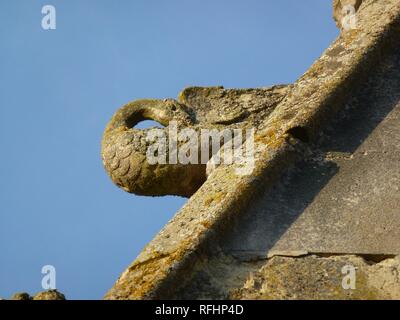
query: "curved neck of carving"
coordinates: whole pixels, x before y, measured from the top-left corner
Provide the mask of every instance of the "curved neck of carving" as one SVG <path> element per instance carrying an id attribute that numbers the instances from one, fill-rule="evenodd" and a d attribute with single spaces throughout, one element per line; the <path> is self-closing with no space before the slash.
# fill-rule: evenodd
<path id="1" fill-rule="evenodd" d="M 122 128 L 126 129 L 133 128 L 135 125 L 144 120 L 152 120 L 156 121 L 165 126 L 167 126 L 170 120 L 170 116 L 168 115 L 168 111 L 165 107 L 165 103 L 163 100 L 153 99 L 146 99 L 142 100 L 139 100 L 128 103 L 118 110 L 111 120 L 106 129 L 106 131 L 110 131 L 118 128 Z"/>

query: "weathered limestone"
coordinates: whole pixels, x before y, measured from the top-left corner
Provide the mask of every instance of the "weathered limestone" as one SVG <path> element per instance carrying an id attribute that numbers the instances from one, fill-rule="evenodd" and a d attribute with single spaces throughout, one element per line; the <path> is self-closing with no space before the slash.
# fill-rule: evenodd
<path id="1" fill-rule="evenodd" d="M 336 22 L 337 27 L 343 31 L 343 29 L 342 20 L 345 15 L 351 13 L 346 10 L 346 6 L 350 6 L 355 9 L 354 10 L 355 14 L 358 11 L 363 1 L 364 0 L 334 0 L 333 9 L 334 13 L 333 15 L 334 19 Z"/>
<path id="2" fill-rule="evenodd" d="M 260 269 L 249 275 L 242 287 L 231 292 L 229 298 L 234 299 L 286 299 L 318 300 L 335 299 L 341 300 L 346 299 L 370 300 L 374 299 L 400 299 L 400 257 L 388 259 L 378 263 L 369 261 L 357 256 L 336 256 L 328 257 L 308 256 L 304 258 L 275 257 L 270 260 Z M 345 278 L 343 283 L 343 279 L 347 273 L 346 266 L 355 267 L 354 289 L 350 287 Z"/>
<path id="3" fill-rule="evenodd" d="M 66 300 L 64 294 L 61 293 L 56 290 L 47 290 L 49 291 L 44 291 L 37 294 L 33 297 L 33 300 Z"/>
<path id="4" fill-rule="evenodd" d="M 28 293 L 25 292 L 19 293 L 14 294 L 11 298 L 11 300 L 66 300 L 64 294 L 63 294 L 56 290 L 49 290 L 47 291 L 40 292 L 35 295 L 36 296 L 31 297 Z"/>
<path id="5" fill-rule="evenodd" d="M 22 292 L 14 294 L 11 298 L 11 300 L 30 300 L 32 299 L 30 295 L 28 293 L 24 292 Z"/>
<path id="6" fill-rule="evenodd" d="M 334 298 L 365 299 L 398 298 L 398 251 L 400 238 L 398 231 L 399 133 L 399 76 L 400 2 L 396 0 L 364 0 L 357 12 L 357 29 L 344 32 L 290 89 L 279 102 L 257 122 L 255 168 L 252 176 L 237 176 L 229 165 L 216 168 L 188 202 L 146 247 L 133 263 L 120 277 L 105 298 L 112 299 L 197 298 L 260 298 L 277 299 Z M 359 291 L 343 292 L 339 284 L 343 277 L 336 272 L 347 262 L 359 268 L 358 281 Z M 190 98 L 179 100 L 189 108 L 197 101 L 199 118 L 212 110 L 218 103 L 205 105 L 202 91 L 207 92 L 206 88 L 185 94 Z M 223 126 L 243 119 L 236 108 L 223 117 Z M 310 268 L 318 277 L 311 279 Z"/>
<path id="7" fill-rule="evenodd" d="M 291 256 L 293 252 L 310 253 L 373 254 L 400 255 L 400 166 L 400 55 L 395 52 L 382 59 L 360 89 L 353 91 L 352 98 L 344 105 L 345 111 L 338 120 L 322 132 L 319 142 L 315 143 L 307 156 L 290 170 L 274 189 L 264 194 L 247 208 L 246 218 L 242 219 L 229 240 L 223 246 L 233 252 L 261 252 L 270 256 L 277 255 Z"/>

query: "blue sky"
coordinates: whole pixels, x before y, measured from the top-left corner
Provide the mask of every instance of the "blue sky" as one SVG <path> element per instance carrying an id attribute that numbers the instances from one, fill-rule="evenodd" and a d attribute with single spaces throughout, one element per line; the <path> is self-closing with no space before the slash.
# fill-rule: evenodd
<path id="1" fill-rule="evenodd" d="M 114 186 L 103 169 L 100 156 L 100 142 L 105 125 L 118 107 L 133 99 L 174 97 L 186 86 L 258 87 L 295 82 L 338 34 L 332 18 L 332 0 L 245 0 L 171 0 L 167 1 L 141 0 L 46 0 L 2 0 L 0 4 L 0 289 L 0 297 L 8 297 L 18 291 L 41 292 L 42 266 L 49 264 L 57 269 L 57 287 L 71 299 L 100 299 L 119 275 L 133 260 L 144 246 L 186 201 L 182 198 L 172 197 L 155 198 L 133 196 Z M 55 5 L 57 15 L 57 30 L 41 29 L 42 7 L 47 4 Z"/>

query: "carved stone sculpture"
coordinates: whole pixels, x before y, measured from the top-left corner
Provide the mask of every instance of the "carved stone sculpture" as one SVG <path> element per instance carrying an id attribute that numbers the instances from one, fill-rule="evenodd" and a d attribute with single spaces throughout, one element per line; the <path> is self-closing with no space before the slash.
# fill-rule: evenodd
<path id="1" fill-rule="evenodd" d="M 199 135 L 201 129 L 214 129 L 256 127 L 260 121 L 271 113 L 276 105 L 282 100 L 288 90 L 289 86 L 276 86 L 271 88 L 259 89 L 225 89 L 221 87 L 200 88 L 196 87 L 187 88 L 179 94 L 178 101 L 172 99 L 160 100 L 147 99 L 134 101 L 125 105 L 116 112 L 107 126 L 102 141 L 102 159 L 106 170 L 115 184 L 128 192 L 140 195 L 160 196 L 165 195 L 175 195 L 189 197 L 197 190 L 206 179 L 206 163 L 190 164 L 171 163 L 161 164 L 150 164 L 146 157 L 149 146 L 148 135 L 151 128 L 142 130 L 133 127 L 138 123 L 147 119 L 154 120 L 165 126 L 162 130 L 168 138 L 170 122 L 175 121 L 178 131 L 187 128 L 193 128 Z"/>

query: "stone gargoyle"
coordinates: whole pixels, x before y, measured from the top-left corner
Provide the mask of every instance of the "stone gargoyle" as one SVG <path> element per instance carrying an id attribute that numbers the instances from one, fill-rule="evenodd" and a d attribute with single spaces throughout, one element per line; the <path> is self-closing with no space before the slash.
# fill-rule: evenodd
<path id="1" fill-rule="evenodd" d="M 198 189 L 207 178 L 206 165 L 201 161 L 197 164 L 166 163 L 162 164 L 148 162 L 146 157 L 149 146 L 148 135 L 153 128 L 143 129 L 134 128 L 138 123 L 144 120 L 154 120 L 165 127 L 156 130 L 162 130 L 167 138 L 170 124 L 174 122 L 178 130 L 186 128 L 192 128 L 198 133 L 203 129 L 246 128 L 255 128 L 273 111 L 276 106 L 286 95 L 290 86 L 274 86 L 269 88 L 249 89 L 225 89 L 221 87 L 191 87 L 184 90 L 179 94 L 178 100 L 170 99 L 161 100 L 147 99 L 130 102 L 119 109 L 114 115 L 106 127 L 102 141 L 102 159 L 105 168 L 114 183 L 126 191 L 133 194 L 152 196 L 175 195 L 189 197 Z"/>

